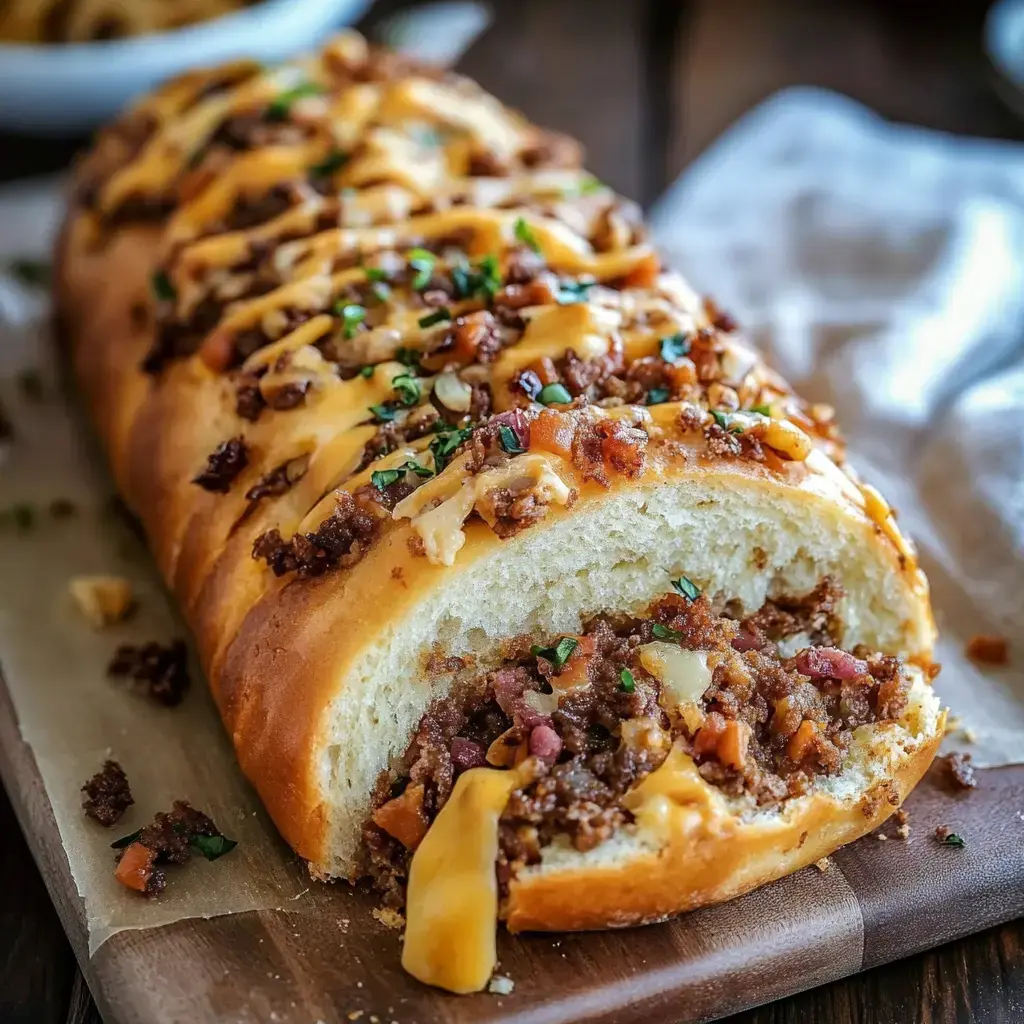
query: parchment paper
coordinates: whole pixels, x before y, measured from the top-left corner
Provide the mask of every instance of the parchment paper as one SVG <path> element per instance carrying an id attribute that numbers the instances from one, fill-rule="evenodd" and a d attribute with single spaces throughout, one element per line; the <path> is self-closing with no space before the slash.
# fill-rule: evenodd
<path id="1" fill-rule="evenodd" d="M 939 690 L 974 735 L 979 764 L 1024 760 L 1024 588 L 1024 206 L 1024 152 L 887 127 L 843 99 L 804 90 L 782 96 L 747 118 L 700 160 L 654 211 L 657 237 L 683 271 L 740 317 L 780 368 L 810 397 L 836 405 L 858 467 L 893 500 L 918 544 L 933 586 L 942 640 Z M 0 455 L 0 510 L 27 501 L 40 510 L 33 530 L 0 529 L 0 660 L 25 739 L 36 757 L 88 918 L 91 951 L 120 929 L 152 927 L 184 917 L 288 906 L 313 885 L 279 838 L 242 778 L 199 674 L 183 707 L 167 710 L 106 677 L 106 664 L 118 643 L 185 636 L 140 542 L 109 506 L 113 491 L 72 400 L 61 392 L 45 327 L 46 297 L 0 272 L 0 396 L 17 434 Z M 160 901 L 131 898 L 113 881 L 111 839 L 137 827 L 177 798 L 190 798 L 240 845 L 213 865 L 197 860 L 173 873 Z M 46 257 L 59 206 L 56 181 L 0 190 L 0 267 L 13 256 Z M 80 617 L 66 590 L 71 576 L 93 572 L 123 574 L 134 582 L 140 610 L 131 621 L 97 633 Z M 122 760 L 138 802 L 113 831 L 103 829 L 83 817 L 79 788 L 110 754 Z M 1007 633 L 1015 647 L 1010 668 L 980 671 L 962 656 L 963 644 L 975 632 Z M 25 368 L 42 369 L 46 395 L 40 404 L 25 398 L 14 379 Z M 71 520 L 53 521 L 44 510 L 53 498 L 70 498 L 80 510 Z M 950 740 L 958 750 L 972 747 L 959 730 Z"/>

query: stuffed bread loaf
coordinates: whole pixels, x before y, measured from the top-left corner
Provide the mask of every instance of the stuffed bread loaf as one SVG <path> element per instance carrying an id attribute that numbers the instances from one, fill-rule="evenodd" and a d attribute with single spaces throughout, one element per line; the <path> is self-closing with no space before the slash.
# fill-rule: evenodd
<path id="1" fill-rule="evenodd" d="M 580 169 L 576 144 L 530 125 L 461 77 L 414 65 L 345 33 L 314 57 L 272 70 L 245 63 L 185 76 L 144 99 L 104 133 L 79 167 L 58 255 L 57 303 L 73 363 L 123 495 L 143 521 L 158 565 L 183 608 L 238 759 L 285 837 L 321 877 L 371 877 L 389 901 L 407 904 L 403 962 L 418 978 L 461 992 L 483 987 L 493 967 L 496 919 L 513 930 L 597 928 L 649 921 L 735 895 L 815 861 L 881 823 L 916 783 L 935 754 L 944 718 L 930 685 L 933 630 L 926 582 L 885 501 L 848 471 L 829 409 L 799 399 L 739 336 L 733 321 L 660 264 L 634 207 Z"/>

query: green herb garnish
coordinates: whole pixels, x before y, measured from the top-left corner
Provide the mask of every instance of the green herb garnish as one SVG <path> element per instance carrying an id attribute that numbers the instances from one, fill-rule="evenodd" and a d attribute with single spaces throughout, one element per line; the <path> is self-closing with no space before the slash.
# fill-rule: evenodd
<path id="1" fill-rule="evenodd" d="M 452 319 L 450 311 L 447 307 L 442 307 L 418 320 L 418 325 L 422 328 L 428 328 Z"/>
<path id="2" fill-rule="evenodd" d="M 594 194 L 607 188 L 599 179 L 593 176 L 586 176 L 579 184 L 578 190 L 580 195 L 583 196 Z"/>
<path id="3" fill-rule="evenodd" d="M 371 473 L 371 484 L 378 490 L 382 492 L 397 481 L 403 474 L 402 470 L 398 469 L 391 469 L 387 470 L 378 470 Z"/>
<path id="4" fill-rule="evenodd" d="M 50 264 L 44 261 L 23 257 L 11 259 L 8 265 L 9 271 L 24 284 L 35 287 L 44 287 L 50 283 L 52 271 Z"/>
<path id="5" fill-rule="evenodd" d="M 324 178 L 332 176 L 346 164 L 349 156 L 340 150 L 335 149 L 323 160 L 309 168 L 310 175 L 315 178 Z"/>
<path id="6" fill-rule="evenodd" d="M 339 302 L 334 306 L 334 311 L 342 320 L 344 337 L 350 340 L 355 337 L 359 325 L 364 322 L 366 315 L 366 308 L 357 304 L 347 304 Z"/>
<path id="7" fill-rule="evenodd" d="M 475 269 L 463 263 L 453 266 L 450 272 L 455 290 L 455 297 L 468 300 L 478 294 L 485 302 L 490 302 L 501 287 L 501 277 L 497 258 L 491 254 L 482 258 Z"/>
<path id="8" fill-rule="evenodd" d="M 368 364 L 361 367 L 358 374 L 365 379 L 369 379 L 373 376 L 375 369 L 374 365 Z"/>
<path id="9" fill-rule="evenodd" d="M 966 843 L 963 837 L 956 833 L 949 833 L 942 838 L 943 845 L 956 848 L 964 848 Z"/>
<path id="10" fill-rule="evenodd" d="M 554 647 L 544 648 L 537 645 L 531 646 L 530 650 L 532 655 L 548 660 L 557 668 L 562 667 L 567 661 L 578 646 L 578 640 L 573 637 L 563 637 Z"/>
<path id="11" fill-rule="evenodd" d="M 151 282 L 152 291 L 156 299 L 161 302 L 173 302 L 177 299 L 177 294 L 173 284 L 165 271 L 159 270 L 152 275 Z"/>
<path id="12" fill-rule="evenodd" d="M 141 834 L 142 830 L 141 828 L 116 840 L 109 845 L 114 849 L 121 849 L 125 848 L 138 840 Z"/>
<path id="13" fill-rule="evenodd" d="M 189 837 L 189 845 L 194 849 L 203 854 L 208 861 L 213 861 L 228 853 L 237 846 L 237 842 L 219 834 L 211 836 L 207 835 L 197 834 Z"/>
<path id="14" fill-rule="evenodd" d="M 383 305 L 387 303 L 391 296 L 391 290 L 388 284 L 380 282 L 372 282 L 370 286 L 370 292 L 377 303 Z"/>
<path id="15" fill-rule="evenodd" d="M 724 430 L 736 435 L 740 435 L 744 432 L 740 425 L 733 423 L 731 416 L 718 410 L 709 410 L 710 414 L 718 426 Z"/>
<path id="16" fill-rule="evenodd" d="M 674 362 L 688 354 L 690 347 L 690 342 L 688 337 L 681 332 L 668 337 L 662 338 L 660 342 L 660 350 L 661 358 L 667 362 Z"/>
<path id="17" fill-rule="evenodd" d="M 422 391 L 420 383 L 418 379 L 409 374 L 402 374 L 392 379 L 392 386 L 398 395 L 401 404 L 408 407 L 416 404 L 421 397 Z"/>
<path id="18" fill-rule="evenodd" d="M 672 628 L 659 623 L 655 623 L 652 628 L 653 633 L 656 638 L 670 642 L 679 643 L 682 639 L 682 633 Z"/>
<path id="19" fill-rule="evenodd" d="M 767 417 L 771 417 L 771 407 L 767 404 L 763 404 L 752 407 L 750 411 Z"/>
<path id="20" fill-rule="evenodd" d="M 394 356 L 395 360 L 410 368 L 419 368 L 421 355 L 420 350 L 404 347 L 399 347 L 396 351 Z"/>
<path id="21" fill-rule="evenodd" d="M 379 422 L 389 422 L 395 419 L 397 411 L 394 407 L 386 403 L 370 406 L 370 411 Z"/>
<path id="22" fill-rule="evenodd" d="M 411 268 L 416 271 L 410 286 L 416 291 L 422 291 L 427 287 L 432 278 L 437 258 L 434 254 L 422 248 L 413 248 L 408 254 L 408 261 Z"/>
<path id="23" fill-rule="evenodd" d="M 455 452 L 469 437 L 473 430 L 472 426 L 441 431 L 431 443 L 429 447 L 434 459 L 436 473 L 441 473 Z"/>
<path id="24" fill-rule="evenodd" d="M 499 444 L 503 451 L 511 455 L 523 454 L 526 450 L 520 445 L 517 433 L 509 425 L 499 425 Z"/>
<path id="25" fill-rule="evenodd" d="M 579 303 L 587 300 L 590 289 L 597 283 L 593 281 L 568 281 L 560 283 L 556 297 L 558 304 L 565 305 Z"/>
<path id="26" fill-rule="evenodd" d="M 383 282 L 388 280 L 388 272 L 382 268 L 372 267 L 364 267 L 365 273 L 368 280 L 374 282 Z"/>
<path id="27" fill-rule="evenodd" d="M 541 253 L 541 248 L 531 228 L 524 218 L 521 216 L 516 219 L 514 226 L 514 230 L 515 238 L 526 245 L 536 253 Z"/>
<path id="28" fill-rule="evenodd" d="M 566 404 L 571 403 L 572 397 L 562 383 L 556 383 L 545 385 L 537 395 L 537 401 L 544 405 L 559 404 Z"/>
<path id="29" fill-rule="evenodd" d="M 631 671 L 627 668 L 623 668 L 620 673 L 621 689 L 629 694 L 635 692 L 635 680 Z"/>
<path id="30" fill-rule="evenodd" d="M 322 87 L 312 82 L 303 82 L 281 93 L 270 102 L 266 110 L 266 118 L 271 121 L 282 121 L 287 120 L 294 103 L 304 98 L 319 95 L 324 91 Z"/>
<path id="31" fill-rule="evenodd" d="M 701 591 L 687 576 L 682 576 L 678 579 L 674 579 L 670 581 L 673 588 L 681 595 L 692 601 L 697 600 L 701 595 Z"/>
<path id="32" fill-rule="evenodd" d="M 644 403 L 649 406 L 667 402 L 670 396 L 669 388 L 659 387 L 649 389 Z"/>

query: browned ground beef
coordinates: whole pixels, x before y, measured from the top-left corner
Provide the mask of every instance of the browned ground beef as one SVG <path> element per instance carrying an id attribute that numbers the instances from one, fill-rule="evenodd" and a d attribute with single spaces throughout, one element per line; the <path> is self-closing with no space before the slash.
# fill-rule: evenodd
<path id="1" fill-rule="evenodd" d="M 106 827 L 110 827 L 118 821 L 128 807 L 134 803 L 127 777 L 120 763 L 108 759 L 100 770 L 81 788 L 84 794 L 83 807 L 89 817 Z"/>
<path id="2" fill-rule="evenodd" d="M 828 578 L 806 596 L 776 599 L 742 621 L 716 612 L 705 598 L 670 595 L 655 602 L 644 617 L 604 616 L 594 620 L 558 654 L 559 637 L 545 639 L 556 646 L 539 650 L 525 637 L 508 643 L 504 666 L 482 678 L 460 699 L 439 701 L 428 710 L 400 768 L 379 780 L 373 819 L 364 830 L 369 873 L 390 903 L 401 904 L 410 853 L 448 797 L 460 771 L 487 764 L 525 764 L 531 781 L 513 794 L 501 818 L 498 876 L 503 883 L 519 865 L 538 862 L 541 849 L 557 835 L 566 835 L 581 852 L 592 848 L 633 819 L 620 802 L 624 792 L 663 761 L 673 741 L 681 742 L 705 780 L 732 795 L 748 794 L 764 807 L 804 793 L 818 775 L 839 772 L 855 727 L 897 717 L 906 705 L 908 684 L 896 659 L 830 646 L 835 606 L 843 592 Z M 685 649 L 714 652 L 717 662 L 702 700 L 703 722 L 695 732 L 660 706 L 660 683 L 643 668 L 639 648 L 655 640 L 678 643 Z M 780 653 L 777 642 L 802 634 L 818 638 L 789 658 Z"/>

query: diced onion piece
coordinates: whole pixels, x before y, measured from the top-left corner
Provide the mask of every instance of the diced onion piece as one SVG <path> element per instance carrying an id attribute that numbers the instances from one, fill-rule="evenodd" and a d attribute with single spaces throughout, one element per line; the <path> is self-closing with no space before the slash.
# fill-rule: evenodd
<path id="1" fill-rule="evenodd" d="M 712 682 L 712 673 L 707 664 L 708 652 L 684 650 L 677 645 L 659 641 L 655 641 L 640 648 L 640 659 L 645 669 L 662 682 L 660 701 L 667 710 L 678 705 L 697 704 Z"/>
<path id="2" fill-rule="evenodd" d="M 472 388 L 455 373 L 449 371 L 438 376 L 434 383 L 434 393 L 440 403 L 450 410 L 458 412 L 468 412 L 471 406 L 472 396 Z"/>
<path id="3" fill-rule="evenodd" d="M 558 695 L 555 693 L 546 694 L 539 691 L 527 691 L 523 696 L 523 701 L 539 714 L 549 716 L 557 709 L 558 703 Z"/>
<path id="4" fill-rule="evenodd" d="M 655 721 L 647 716 L 623 720 L 620 730 L 622 741 L 628 748 L 632 750 L 666 754 L 671 745 L 671 736 Z"/>

